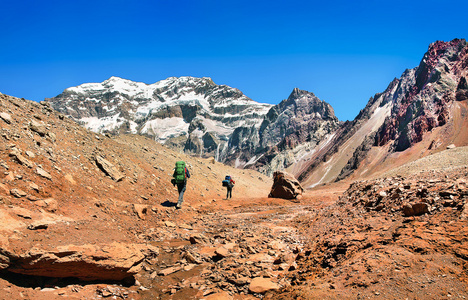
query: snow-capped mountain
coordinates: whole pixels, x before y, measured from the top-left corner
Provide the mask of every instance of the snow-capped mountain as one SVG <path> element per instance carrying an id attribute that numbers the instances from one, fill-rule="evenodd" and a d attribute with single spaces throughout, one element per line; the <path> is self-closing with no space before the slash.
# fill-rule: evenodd
<path id="1" fill-rule="evenodd" d="M 250 127 L 259 125 L 272 105 L 258 103 L 249 98 L 237 89 L 224 85 L 217 85 L 209 78 L 179 77 L 173 77 L 151 84 L 136 82 L 116 77 L 112 77 L 101 83 L 86 83 L 76 87 L 67 88 L 63 93 L 53 98 L 47 99 L 55 109 L 75 119 L 87 128 L 96 132 L 123 133 L 129 133 L 147 135 L 160 142 L 193 154 L 204 156 L 215 156 L 219 158 L 235 128 L 246 126 Z"/>
<path id="2" fill-rule="evenodd" d="M 87 128 L 96 132 L 117 134 L 126 133 L 146 135 L 172 148 L 203 157 L 214 157 L 219 161 L 238 167 L 246 167 L 258 169 L 268 174 L 278 169 L 283 169 L 296 161 L 297 156 L 313 149 L 321 139 L 337 128 L 339 123 L 330 105 L 322 101 L 311 93 L 295 89 L 289 98 L 277 105 L 263 104 L 253 101 L 237 89 L 224 85 L 216 85 L 210 78 L 174 77 L 151 84 L 136 82 L 116 77 L 112 77 L 101 83 L 88 83 L 66 89 L 62 94 L 46 100 L 58 111 L 73 118 Z M 300 150 L 292 151 L 299 146 Z"/>
<path id="3" fill-rule="evenodd" d="M 257 169 L 266 174 L 271 175 L 274 171 L 284 169 L 297 161 L 301 157 L 314 150 L 318 143 L 334 132 L 341 124 L 335 115 L 331 105 L 321 100 L 312 93 L 295 88 L 288 98 L 271 108 L 262 121 L 261 125 L 252 128 L 240 127 L 235 130 L 230 140 L 230 151 L 224 160 L 231 164 L 240 167 Z"/>

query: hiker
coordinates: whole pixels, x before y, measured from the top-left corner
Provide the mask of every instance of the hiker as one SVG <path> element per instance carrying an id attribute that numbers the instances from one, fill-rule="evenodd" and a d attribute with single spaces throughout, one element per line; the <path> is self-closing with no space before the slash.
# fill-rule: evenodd
<path id="1" fill-rule="evenodd" d="M 226 199 L 232 198 L 232 188 L 234 187 L 235 183 L 235 182 L 231 176 L 229 175 L 227 175 L 223 181 L 223 187 L 224 185 L 227 189 L 227 194 Z"/>
<path id="2" fill-rule="evenodd" d="M 186 189 L 187 179 L 191 177 L 190 176 L 189 170 L 188 170 L 184 161 L 177 161 L 176 164 L 173 175 L 173 179 L 171 181 L 175 187 L 176 184 L 177 186 L 179 195 L 178 202 L 176 206 L 177 209 L 180 209 L 182 205 L 183 201 L 183 196 Z"/>

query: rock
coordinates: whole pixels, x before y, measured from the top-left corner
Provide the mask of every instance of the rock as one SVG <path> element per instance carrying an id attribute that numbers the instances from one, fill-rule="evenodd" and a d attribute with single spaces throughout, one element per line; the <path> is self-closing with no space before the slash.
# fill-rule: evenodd
<path id="1" fill-rule="evenodd" d="M 289 199 L 295 199 L 298 195 L 302 195 L 304 190 L 300 184 L 294 176 L 286 172 L 280 171 L 276 171 L 273 175 L 274 182 L 270 193 L 268 197 L 276 198 Z"/>
<path id="2" fill-rule="evenodd" d="M 14 207 L 13 209 L 12 207 L 12 212 L 19 216 L 20 217 L 27 219 L 31 219 L 32 217 L 31 211 L 28 210 L 24 208 L 18 207 Z"/>
<path id="3" fill-rule="evenodd" d="M 21 198 L 26 196 L 27 194 L 27 193 L 19 189 L 15 188 L 10 190 L 10 194 L 17 198 Z"/>
<path id="4" fill-rule="evenodd" d="M 227 257 L 230 255 L 231 251 L 236 245 L 235 243 L 229 243 L 224 245 L 223 245 L 219 247 L 215 250 L 215 254 L 223 258 Z"/>
<path id="5" fill-rule="evenodd" d="M 191 236 L 189 239 L 191 244 L 201 244 L 206 243 L 208 242 L 208 238 L 202 234 L 198 234 Z"/>
<path id="6" fill-rule="evenodd" d="M 36 156 L 32 151 L 26 151 L 25 153 L 28 157 L 33 158 L 37 157 Z"/>
<path id="7" fill-rule="evenodd" d="M 31 120 L 30 125 L 29 123 L 29 128 L 33 131 L 37 133 L 41 136 L 45 136 L 47 132 L 47 130 L 46 126 L 42 122 L 38 122 L 34 120 Z"/>
<path id="8" fill-rule="evenodd" d="M 5 122 L 8 124 L 11 124 L 12 120 L 10 115 L 7 113 L 3 112 L 1 113 L 0 114 L 0 118 Z"/>
<path id="9" fill-rule="evenodd" d="M 211 294 L 201 299 L 206 300 L 231 300 L 234 298 L 231 296 L 226 292 L 220 292 L 212 294 Z"/>
<path id="10" fill-rule="evenodd" d="M 19 164 L 29 167 L 27 168 L 31 168 L 35 165 L 27 159 L 22 155 L 18 149 L 14 148 L 14 150 L 13 148 L 9 154 L 11 158 L 12 156 Z"/>
<path id="11" fill-rule="evenodd" d="M 147 210 L 147 205 L 137 204 L 133 204 L 133 208 L 134 210 L 137 214 L 140 219 L 144 220 L 146 218 Z"/>
<path id="12" fill-rule="evenodd" d="M 183 269 L 182 268 L 181 266 L 176 266 L 174 267 L 170 267 L 162 270 L 158 272 L 158 275 L 162 276 L 166 276 L 179 271 Z"/>
<path id="13" fill-rule="evenodd" d="M 47 135 L 49 139 L 52 143 L 55 143 L 56 141 L 56 135 L 52 132 L 48 132 Z"/>
<path id="14" fill-rule="evenodd" d="M 452 149 L 456 148 L 456 145 L 455 144 L 451 144 L 446 147 L 448 149 Z"/>
<path id="15" fill-rule="evenodd" d="M 52 180 L 52 176 L 46 171 L 39 167 L 36 168 L 36 173 L 42 177 L 47 179 Z"/>
<path id="16" fill-rule="evenodd" d="M 429 213 L 429 204 L 428 204 L 424 202 L 417 202 L 419 203 L 410 204 L 408 203 L 403 205 L 402 209 L 403 211 L 404 216 L 408 217 L 413 216 L 418 216 L 427 213 Z"/>
<path id="17" fill-rule="evenodd" d="M 96 156 L 95 160 L 97 165 L 100 169 L 114 180 L 118 182 L 118 181 L 122 180 L 125 176 L 111 163 L 102 157 L 100 156 Z"/>
<path id="18" fill-rule="evenodd" d="M 49 199 L 38 200 L 33 203 L 36 205 L 44 208 L 48 211 L 51 212 L 55 212 L 58 208 L 58 201 L 52 198 L 47 198 Z"/>
<path id="19" fill-rule="evenodd" d="M 75 245 L 60 246 L 50 251 L 42 249 L 34 248 L 22 253 L 15 252 L 10 249 L 4 249 L 0 248 L 0 252 L 7 256 L 9 272 L 27 275 L 65 278 L 68 277 L 74 277 L 84 281 L 101 280 L 122 280 L 131 276 L 140 271 L 144 259 L 149 255 L 153 255 L 158 252 L 156 248 L 148 245 L 136 244 L 125 244 L 116 242 L 106 245 L 92 245 L 88 244 L 79 246 Z M 0 263 L 6 260 L 0 258 Z"/>
<path id="20" fill-rule="evenodd" d="M 278 290 L 279 286 L 275 283 L 270 280 L 271 279 L 261 277 L 257 277 L 252 280 L 250 284 L 249 289 L 251 292 L 256 293 L 262 294 L 268 291 L 273 290 Z"/>
<path id="21" fill-rule="evenodd" d="M 429 213 L 429 204 L 428 204 L 424 202 L 419 202 L 414 204 L 413 203 L 412 208 L 413 210 L 415 215 L 418 216 L 427 213 Z"/>
<path id="22" fill-rule="evenodd" d="M 201 264 L 202 262 L 202 260 L 201 260 L 196 257 L 191 253 L 190 252 L 186 252 L 184 256 L 184 258 L 185 258 L 187 262 L 197 264 Z"/>
<path id="23" fill-rule="evenodd" d="M 37 221 L 32 223 L 27 227 L 30 230 L 47 229 L 49 224 L 46 222 Z"/>
<path id="24" fill-rule="evenodd" d="M 170 221 L 165 221 L 164 223 L 166 227 L 175 228 L 177 225 L 174 223 Z"/>

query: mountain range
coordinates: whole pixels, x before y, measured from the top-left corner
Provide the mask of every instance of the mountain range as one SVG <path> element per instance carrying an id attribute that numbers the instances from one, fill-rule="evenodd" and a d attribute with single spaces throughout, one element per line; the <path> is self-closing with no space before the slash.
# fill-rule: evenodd
<path id="1" fill-rule="evenodd" d="M 461 146 L 467 143 L 460 129 L 464 124 L 465 101 L 467 97 L 467 42 L 461 38 L 448 42 L 436 42 L 430 45 L 419 66 L 405 71 L 400 78 L 395 78 L 384 92 L 374 95 L 353 121 L 339 122 L 329 104 L 317 98 L 313 93 L 295 88 L 288 98 L 275 105 L 257 103 L 236 89 L 225 85 L 216 85 L 210 78 L 172 77 L 153 84 L 146 84 L 113 77 L 101 83 L 88 83 L 66 89 L 62 94 L 46 100 L 58 111 L 72 118 L 95 132 L 115 134 L 126 133 L 145 135 L 176 150 L 200 157 L 213 157 L 218 161 L 235 167 L 256 169 L 268 175 L 279 169 L 287 169 L 310 187 L 319 184 L 342 179 L 354 173 L 366 160 L 366 167 L 359 172 L 368 174 L 384 169 L 385 165 L 396 163 L 394 157 L 422 141 L 424 136 L 434 135 L 430 145 L 425 145 L 401 163 L 416 159 L 421 151 L 427 155 L 454 143 Z M 441 136 L 433 132 L 442 127 L 449 128 Z"/>

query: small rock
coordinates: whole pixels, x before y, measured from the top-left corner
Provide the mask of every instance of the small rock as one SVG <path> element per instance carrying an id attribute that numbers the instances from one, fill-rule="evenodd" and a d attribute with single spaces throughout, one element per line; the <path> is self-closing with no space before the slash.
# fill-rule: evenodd
<path id="1" fill-rule="evenodd" d="M 29 184 L 29 186 L 30 188 L 36 191 L 39 191 L 39 186 L 36 184 L 32 182 Z"/>
<path id="2" fill-rule="evenodd" d="M 39 167 L 36 168 L 36 173 L 42 177 L 47 179 L 52 180 L 52 176 L 47 172 L 41 168 Z"/>
<path id="3" fill-rule="evenodd" d="M 5 122 L 8 124 L 11 124 L 12 120 L 10 115 L 7 113 L 2 112 L 1 114 L 0 112 L 0 118 Z"/>
<path id="4" fill-rule="evenodd" d="M 206 243 L 208 240 L 209 239 L 202 234 L 198 234 L 191 236 L 189 239 L 191 244 L 199 244 Z"/>
<path id="5" fill-rule="evenodd" d="M 176 224 L 170 221 L 165 221 L 164 223 L 166 227 L 170 227 L 172 228 L 176 227 Z"/>
<path id="6" fill-rule="evenodd" d="M 258 293 L 262 294 L 268 291 L 273 290 L 278 290 L 279 286 L 275 283 L 270 280 L 271 279 L 260 277 L 255 277 L 251 282 L 249 288 L 250 291 L 254 293 Z"/>
<path id="7" fill-rule="evenodd" d="M 133 208 L 135 212 L 136 212 L 139 218 L 143 220 L 146 218 L 147 211 L 147 207 L 146 205 L 138 204 L 133 204 Z"/>
<path id="8" fill-rule="evenodd" d="M 47 223 L 43 223 L 38 221 L 33 223 L 31 223 L 27 228 L 30 230 L 47 229 L 48 228 L 48 224 Z"/>
<path id="9" fill-rule="evenodd" d="M 427 213 L 429 213 L 429 206 L 427 203 L 423 202 L 419 202 L 414 204 L 413 203 L 412 208 L 413 210 L 415 215 L 418 216 Z"/>
<path id="10" fill-rule="evenodd" d="M 203 298 L 206 300 L 231 300 L 234 298 L 231 296 L 226 292 L 221 292 L 217 293 L 211 294 Z"/>
<path id="11" fill-rule="evenodd" d="M 102 157 L 100 156 L 96 156 L 95 160 L 97 165 L 102 171 L 108 175 L 114 180 L 118 182 L 118 181 L 122 180 L 125 176 L 111 163 Z"/>
<path id="12" fill-rule="evenodd" d="M 158 272 L 158 275 L 162 276 L 166 276 L 179 271 L 183 268 L 179 266 L 175 266 L 177 267 L 170 267 L 165 269 Z"/>
<path id="13" fill-rule="evenodd" d="M 41 122 L 41 123 L 34 120 L 32 120 L 29 125 L 29 128 L 33 131 L 37 133 L 41 136 L 45 136 L 47 132 L 47 129 L 45 125 Z"/>
<path id="14" fill-rule="evenodd" d="M 10 194 L 17 198 L 21 198 L 26 196 L 27 194 L 27 193 L 19 189 L 15 189 L 17 188 L 10 190 Z"/>

